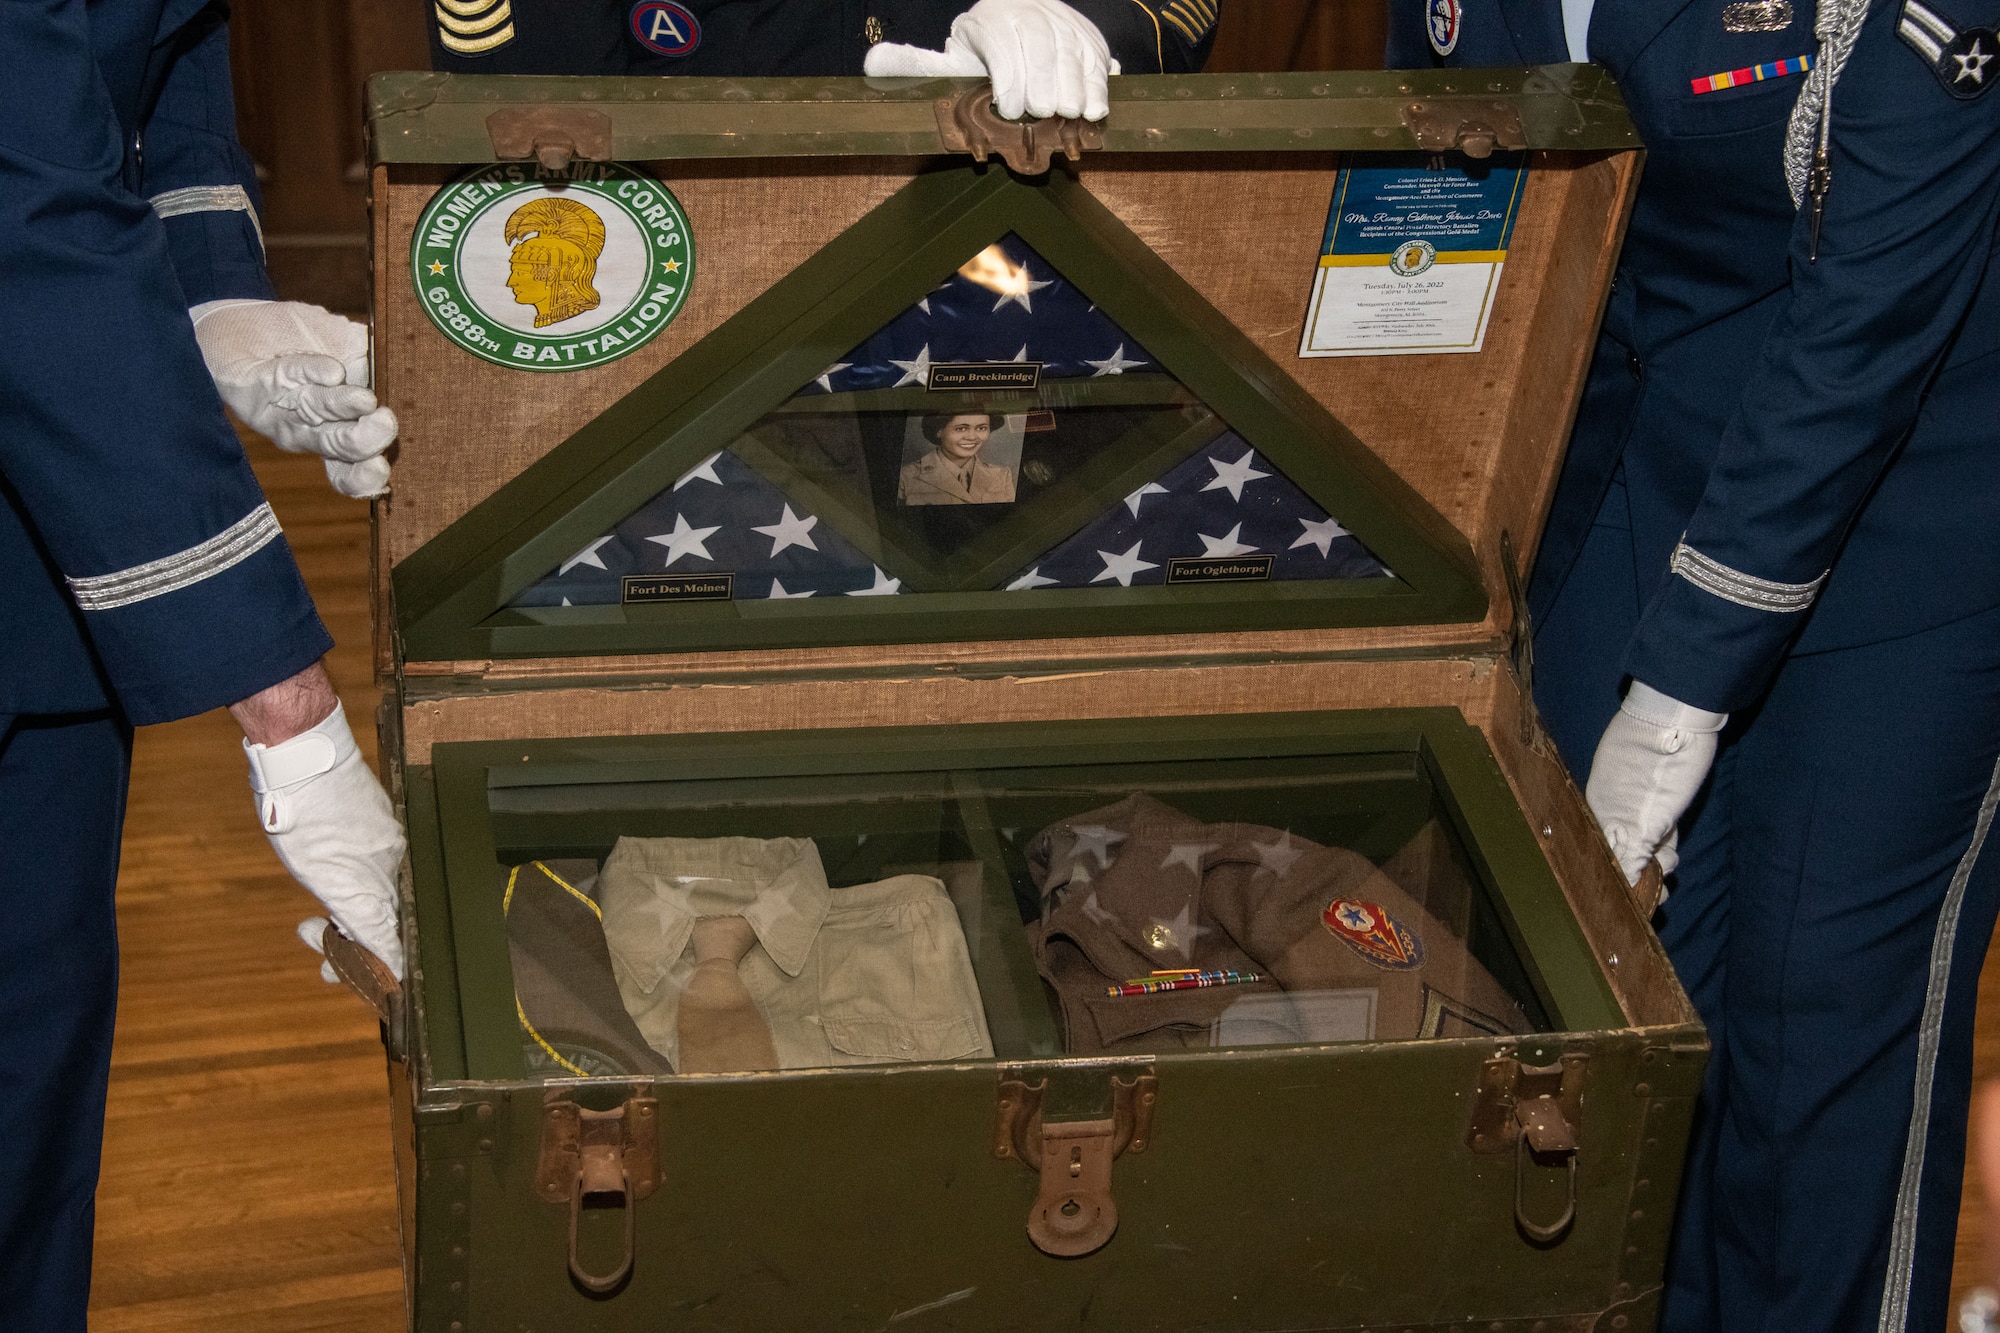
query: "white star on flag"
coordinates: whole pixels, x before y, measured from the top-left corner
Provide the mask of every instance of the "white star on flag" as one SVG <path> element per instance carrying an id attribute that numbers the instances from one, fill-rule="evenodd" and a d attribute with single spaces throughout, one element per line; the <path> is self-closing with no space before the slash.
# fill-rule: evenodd
<path id="1" fill-rule="evenodd" d="M 1145 570 L 1158 568 L 1157 563 L 1145 561 L 1138 557 L 1143 541 L 1135 541 L 1129 550 L 1121 554 L 1099 550 L 1097 554 L 1105 561 L 1105 569 L 1092 579 L 1093 583 L 1114 579 L 1123 587 L 1130 587 L 1133 575 Z"/>
<path id="2" fill-rule="evenodd" d="M 926 316 L 931 315 L 930 300 L 928 296 L 919 300 L 917 304 Z"/>
<path id="3" fill-rule="evenodd" d="M 1134 518 L 1138 517 L 1141 504 L 1144 497 L 1153 494 L 1168 494 L 1167 488 L 1155 482 L 1148 482 L 1126 497 L 1124 501 Z"/>
<path id="4" fill-rule="evenodd" d="M 1018 304 L 1025 311 L 1032 313 L 1031 294 L 1053 284 L 1051 281 L 1037 281 L 1027 277 L 1027 271 L 1024 266 L 1021 271 L 1022 279 L 1017 290 L 1008 291 L 1001 294 L 996 301 L 993 311 L 998 312 L 1001 308 L 1010 303 Z"/>
<path id="5" fill-rule="evenodd" d="M 721 450 L 710 455 L 675 481 L 672 490 L 677 491 L 694 480 L 700 479 L 720 486 L 724 484 L 714 470 L 713 464 L 719 459 Z"/>
<path id="6" fill-rule="evenodd" d="M 1279 875 L 1285 874 L 1293 864 L 1305 854 L 1303 850 L 1292 845 L 1290 835 L 1287 831 L 1280 833 L 1279 837 L 1270 843 L 1251 843 L 1252 847 L 1263 867 Z"/>
<path id="7" fill-rule="evenodd" d="M 756 526 L 751 530 L 771 537 L 773 544 L 771 554 L 772 558 L 790 546 L 800 546 L 815 551 L 819 549 L 809 534 L 818 521 L 816 516 L 810 515 L 802 517 L 795 515 L 789 505 L 785 503 L 782 515 L 777 522 L 768 526 Z"/>
<path id="8" fill-rule="evenodd" d="M 900 387 L 911 384 L 926 384 L 931 366 L 930 350 L 927 342 L 921 349 L 916 359 L 909 361 L 890 359 L 892 364 L 902 370 L 904 374 L 893 387 Z"/>
<path id="9" fill-rule="evenodd" d="M 874 570 L 874 584 L 869 588 L 851 591 L 845 595 L 854 596 L 891 595 L 900 592 L 900 579 L 890 579 L 878 566 Z"/>
<path id="10" fill-rule="evenodd" d="M 1030 590 L 1037 587 L 1057 584 L 1058 580 L 1039 575 L 1039 566 L 1035 566 L 1005 587 L 1004 591 Z"/>
<path id="11" fill-rule="evenodd" d="M 572 604 L 569 598 L 566 596 L 561 600 L 561 605 L 565 607 L 571 606 Z"/>
<path id="12" fill-rule="evenodd" d="M 598 552 L 603 546 L 613 540 L 615 533 L 596 539 L 563 562 L 557 572 L 558 577 L 568 573 L 571 569 L 580 564 L 589 566 L 602 570 L 608 569 Z"/>
<path id="13" fill-rule="evenodd" d="M 1124 344 L 1120 343 L 1110 357 L 1100 360 L 1084 358 L 1084 363 L 1094 368 L 1092 378 L 1110 375 L 1121 375 L 1128 369 L 1149 364 L 1143 360 L 1129 360 L 1124 358 Z"/>
<path id="14" fill-rule="evenodd" d="M 774 577 L 768 599 L 788 599 L 809 598 L 815 595 L 813 589 L 800 592 L 789 592 L 783 588 L 781 581 Z"/>
<path id="15" fill-rule="evenodd" d="M 1028 360 L 1028 351 L 1027 344 L 1024 342 L 1018 352 L 1012 359 L 1013 362 L 1024 362 Z"/>
<path id="16" fill-rule="evenodd" d="M 1196 534 L 1205 546 L 1204 557 L 1224 557 L 1248 554 L 1257 551 L 1257 547 L 1239 542 L 1241 525 L 1240 521 L 1224 536 L 1219 538 L 1201 534 Z"/>
<path id="17" fill-rule="evenodd" d="M 1303 518 L 1299 519 L 1305 531 L 1288 549 L 1296 549 L 1303 546 L 1315 546 L 1323 557 L 1330 557 L 1330 546 L 1333 540 L 1351 534 L 1336 520 L 1330 517 L 1322 522 L 1316 522 Z"/>
<path id="18" fill-rule="evenodd" d="M 815 379 L 824 392 L 832 392 L 831 377 L 835 374 L 851 367 L 853 363 L 834 363 Z"/>
<path id="19" fill-rule="evenodd" d="M 1077 826 L 1072 831 L 1075 836 L 1075 844 L 1072 851 L 1072 858 L 1080 858 L 1087 853 L 1096 856 L 1100 868 L 1108 868 L 1113 856 L 1112 847 L 1126 839 L 1127 835 L 1123 832 L 1103 826 Z"/>
<path id="20" fill-rule="evenodd" d="M 1102 908 L 1094 889 L 1080 905 L 1081 912 L 1092 922 L 1102 925 L 1114 924 L 1117 920 L 1116 915 Z"/>
<path id="21" fill-rule="evenodd" d="M 705 545 L 706 538 L 720 530 L 720 525 L 696 529 L 688 524 L 684 515 L 676 513 L 674 530 L 666 534 L 647 537 L 647 541 L 665 546 L 668 552 L 664 565 L 669 567 L 684 555 L 693 555 L 705 560 L 714 560 Z"/>
<path id="22" fill-rule="evenodd" d="M 1253 464 L 1254 450 L 1250 450 L 1233 463 L 1224 463 L 1213 458 L 1208 460 L 1216 473 L 1216 478 L 1202 488 L 1204 492 L 1217 489 L 1227 489 L 1234 500 L 1241 502 L 1243 485 L 1255 479 L 1268 477 L 1273 474 L 1255 470 Z"/>
<path id="23" fill-rule="evenodd" d="M 1198 876 L 1202 873 L 1201 858 L 1207 853 L 1217 849 L 1220 844 L 1184 844 L 1174 843 L 1171 847 L 1167 855 L 1160 864 L 1161 870 L 1181 864 Z"/>

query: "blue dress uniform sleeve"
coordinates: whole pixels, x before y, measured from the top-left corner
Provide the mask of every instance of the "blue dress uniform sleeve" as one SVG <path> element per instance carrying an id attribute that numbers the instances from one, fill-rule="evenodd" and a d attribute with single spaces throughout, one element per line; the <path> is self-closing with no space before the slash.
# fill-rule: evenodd
<path id="1" fill-rule="evenodd" d="M 68 585 L 109 685 L 134 724 L 171 720 L 245 698 L 312 665 L 331 645 L 239 443 L 229 428 L 194 339 L 162 222 L 121 180 L 122 136 L 111 100 L 93 59 L 85 0 L 0 0 L 0 49 L 8 52 L 8 76 L 0 82 L 0 234 L 7 238 L 7 266 L 0 280 L 0 322 L 14 333 L 0 362 L 0 476 Z"/>
<path id="2" fill-rule="evenodd" d="M 1065 0 L 1099 27 L 1124 74 L 1192 73 L 1201 71 L 1212 49 L 1223 0 Z"/>
<path id="3" fill-rule="evenodd" d="M 190 306 L 221 298 L 272 299 L 275 294 L 266 274 L 259 212 L 262 205 L 253 164 L 236 137 L 227 30 L 218 9 L 205 9 L 161 42 L 157 57 L 167 60 L 165 77 L 140 136 L 139 191 L 163 220 L 174 264 Z"/>
<path id="4" fill-rule="evenodd" d="M 1926 388 L 1972 304 L 1995 244 L 2000 205 L 2000 96 L 1986 95 L 1985 85 L 2000 81 L 2000 60 L 1978 61 L 1991 52 L 1996 0 L 1955 0 L 1959 31 L 1985 24 L 1984 45 L 1970 59 L 1978 77 L 1961 77 L 1948 52 L 1934 58 L 1898 34 L 1912 0 L 1885 0 L 1871 12 L 1832 94 L 1831 177 L 1816 260 L 1809 257 L 1809 210 L 1803 210 L 1792 235 L 1790 296 L 1747 380 L 1699 504 L 1628 650 L 1624 668 L 1633 677 L 1700 709 L 1736 712 L 1758 699 L 1832 569 L 1845 533 L 1916 420 Z M 1922 0 L 1926 14 L 1943 14 L 1946 0 Z"/>

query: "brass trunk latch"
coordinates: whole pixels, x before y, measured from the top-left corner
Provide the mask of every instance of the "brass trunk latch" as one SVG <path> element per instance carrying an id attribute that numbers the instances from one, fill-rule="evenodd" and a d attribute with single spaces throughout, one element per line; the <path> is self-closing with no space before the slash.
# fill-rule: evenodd
<path id="1" fill-rule="evenodd" d="M 1070 161 L 1078 161 L 1083 150 L 1103 147 L 1102 124 L 1074 118 L 1055 117 L 1019 122 L 1002 119 L 994 109 L 991 86 L 983 86 L 934 103 L 940 139 L 946 152 L 970 153 L 981 164 L 996 152 L 1016 174 L 1041 175 L 1049 170 L 1053 156 L 1059 152 Z"/>
<path id="2" fill-rule="evenodd" d="M 1430 152 L 1459 151 L 1477 160 L 1490 156 L 1496 149 L 1512 151 L 1525 150 L 1527 145 L 1518 106 L 1505 101 L 1467 98 L 1438 98 L 1408 103 L 1402 109 L 1402 120 L 1422 150 Z"/>
<path id="3" fill-rule="evenodd" d="M 1064 1258 L 1090 1254 L 1109 1242 L 1117 1227 L 1118 1215 L 1111 1188 L 1112 1161 L 1125 1152 L 1142 1153 L 1149 1143 L 1159 1080 L 1149 1070 L 1126 1080 L 1110 1076 L 1108 1117 L 1058 1121 L 1044 1116 L 1053 1101 L 1047 1076 L 1033 1084 L 1004 1074 L 1000 1082 L 993 1154 L 1000 1159 L 1015 1158 L 1039 1173 L 1040 1187 L 1026 1224 L 1031 1241 L 1043 1252 Z M 1097 1084 L 1097 1109 L 1103 1111 L 1103 1084 Z"/>
<path id="4" fill-rule="evenodd" d="M 1565 1052 L 1556 1063 L 1528 1066 L 1509 1056 L 1485 1061 L 1467 1141 L 1472 1151 L 1485 1154 L 1512 1150 L 1515 1154 L 1514 1221 L 1525 1237 L 1538 1244 L 1551 1244 L 1561 1239 L 1575 1222 L 1576 1180 L 1584 1084 L 1589 1056 L 1581 1052 Z M 1528 1217 L 1524 1188 L 1531 1158 L 1542 1165 L 1564 1166 L 1566 1198 L 1562 1211 L 1550 1222 L 1538 1222 Z"/>
<path id="5" fill-rule="evenodd" d="M 549 172 L 566 170 L 573 159 L 603 162 L 612 159 L 612 122 L 608 113 L 590 108 L 540 105 L 497 108 L 485 118 L 495 157 L 501 160 L 535 160 Z"/>
<path id="6" fill-rule="evenodd" d="M 628 1278 L 634 1264 L 635 1203 L 651 1195 L 660 1183 L 657 1147 L 657 1100 L 636 1094 L 611 1111 L 593 1111 L 567 1100 L 549 1100 L 544 1106 L 536 1180 L 539 1194 L 546 1201 L 569 1206 L 568 1265 L 573 1279 L 588 1291 L 601 1294 L 613 1291 Z M 584 1268 L 579 1255 L 579 1224 L 586 1196 L 614 1197 L 622 1213 L 622 1259 L 609 1273 L 594 1273 Z"/>

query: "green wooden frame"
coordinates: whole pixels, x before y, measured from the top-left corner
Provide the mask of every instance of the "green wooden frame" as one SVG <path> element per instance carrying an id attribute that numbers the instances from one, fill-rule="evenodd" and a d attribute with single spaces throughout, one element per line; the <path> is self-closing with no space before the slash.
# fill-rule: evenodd
<path id="1" fill-rule="evenodd" d="M 942 791 L 966 771 L 1391 755 L 1420 767 L 1550 1020 L 1565 1032 L 1598 1031 L 1625 1026 L 1624 1015 L 1483 737 L 1455 708 L 1439 707 L 1177 718 L 1169 735 L 1152 719 L 1078 720 L 1057 727 L 1022 723 L 438 744 L 429 767 L 408 771 L 418 937 L 423 941 L 420 1021 L 431 1083 L 525 1078 L 497 870 L 494 795 L 508 788 L 751 781 L 770 786 L 934 777 Z"/>
<path id="2" fill-rule="evenodd" d="M 1478 622 L 1488 603 L 1468 540 L 1081 186 L 1060 172 L 1030 182 L 993 165 L 930 168 L 765 293 L 394 568 L 397 620 L 405 660 L 438 660 L 1304 627 Z M 513 597 L 787 400 L 835 359 L 927 293 L 977 251 L 1008 233 L 1016 233 L 1152 353 L 1165 369 L 1362 541 L 1397 575 L 1392 579 L 1047 590 L 1023 596 L 997 591 L 673 605 L 508 609 Z"/>
<path id="3" fill-rule="evenodd" d="M 513 107 L 576 109 L 608 120 L 613 158 L 630 161 L 799 156 L 926 156 L 948 151 L 939 134 L 935 102 L 984 86 L 981 79 L 559 77 L 398 72 L 373 75 L 366 83 L 371 163 L 466 165 L 498 161 L 487 117 Z M 1422 149 L 1407 114 L 1414 99 L 1443 112 L 1490 116 L 1496 97 L 1517 109 L 1531 148 L 1618 151 L 1641 146 L 1618 89 L 1607 71 L 1590 63 L 1476 69 L 1354 70 L 1279 73 L 1126 75 L 1111 80 L 1103 152 L 1405 151 Z"/>

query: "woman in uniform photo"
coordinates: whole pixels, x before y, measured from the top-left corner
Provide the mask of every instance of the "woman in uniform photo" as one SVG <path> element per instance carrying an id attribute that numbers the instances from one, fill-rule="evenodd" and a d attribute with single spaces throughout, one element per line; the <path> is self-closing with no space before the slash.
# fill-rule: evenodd
<path id="1" fill-rule="evenodd" d="M 898 503 L 905 506 L 1013 503 L 1016 497 L 1016 479 L 1013 470 L 984 461 L 980 456 L 990 439 L 999 419 L 986 412 L 927 414 L 922 420 L 922 432 L 934 448 L 901 469 L 898 488 Z"/>

